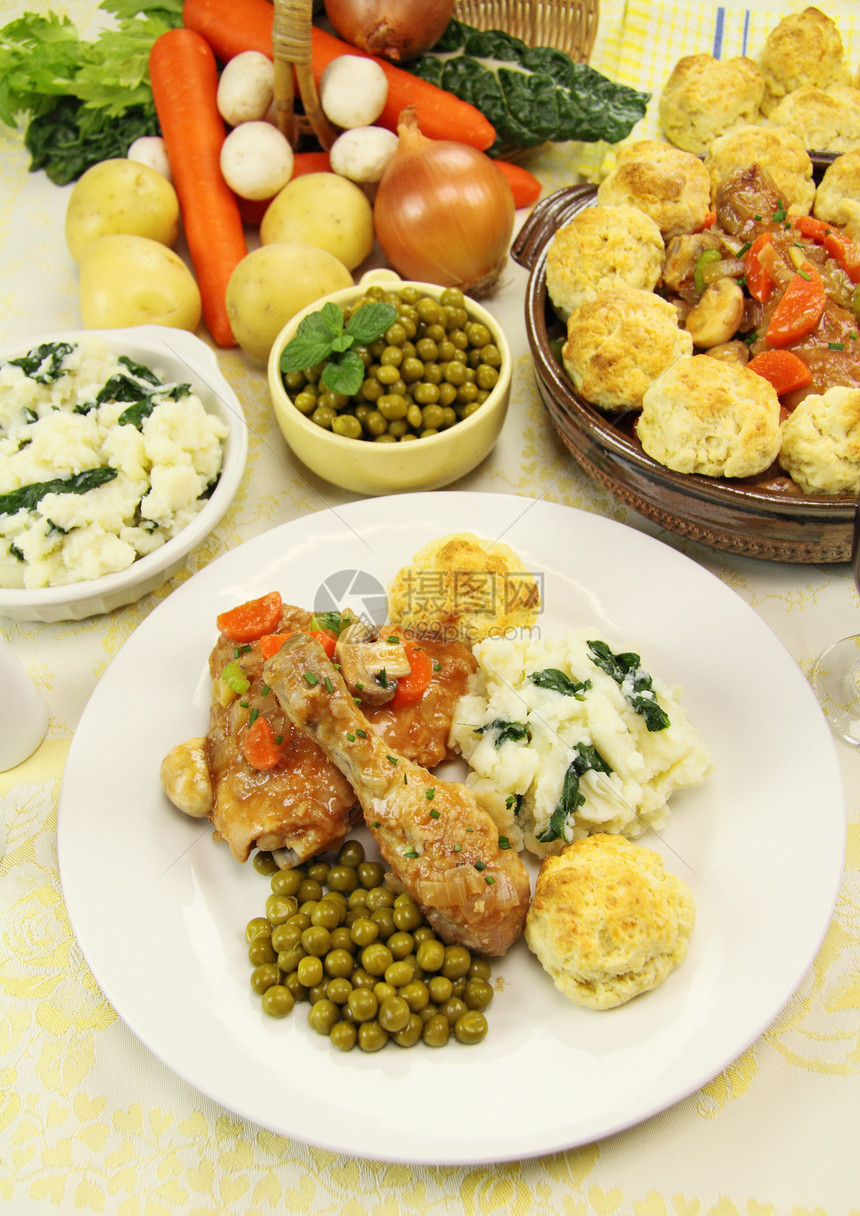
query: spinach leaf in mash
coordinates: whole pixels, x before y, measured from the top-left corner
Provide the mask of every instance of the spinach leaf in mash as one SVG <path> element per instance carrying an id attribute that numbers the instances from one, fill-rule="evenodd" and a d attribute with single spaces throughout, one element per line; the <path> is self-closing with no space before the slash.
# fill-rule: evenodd
<path id="1" fill-rule="evenodd" d="M 91 490 L 114 479 L 118 474 L 117 469 L 108 466 L 85 470 L 66 478 L 57 478 L 42 482 L 25 485 L 14 490 L 0 495 L 0 515 L 14 515 L 19 511 L 33 509 L 46 494 L 53 493 L 64 493 L 85 494 Z"/>
<path id="2" fill-rule="evenodd" d="M 580 790 L 580 777 L 589 770 L 609 774 L 613 771 L 593 745 L 582 743 L 576 744 L 574 757 L 566 770 L 559 799 L 546 828 L 536 839 L 542 843 L 546 843 L 563 838 L 565 823 L 585 801 L 585 797 Z"/>
<path id="3" fill-rule="evenodd" d="M 640 655 L 630 652 L 614 654 L 604 641 L 587 641 L 594 663 L 618 684 L 631 707 L 644 718 L 649 733 L 669 728 L 670 719 L 658 702 L 652 687 L 652 678 L 640 668 Z"/>
<path id="4" fill-rule="evenodd" d="M 490 731 L 496 731 L 495 744 L 496 748 L 500 748 L 507 741 L 517 741 L 530 738 L 528 728 L 525 724 L 497 719 L 480 727 L 475 727 L 475 733 L 480 734 Z"/>
<path id="5" fill-rule="evenodd" d="M 564 695 L 572 696 L 581 701 L 584 700 L 584 694 L 592 686 L 590 680 L 580 681 L 574 681 L 563 672 L 555 667 L 529 673 L 529 680 L 538 687 L 558 692 Z"/>
<path id="6" fill-rule="evenodd" d="M 47 384 L 55 382 L 63 375 L 63 363 L 66 357 L 74 348 L 71 344 L 64 342 L 43 343 L 33 348 L 25 355 L 8 360 L 10 364 L 20 367 L 28 377 L 39 383 Z"/>

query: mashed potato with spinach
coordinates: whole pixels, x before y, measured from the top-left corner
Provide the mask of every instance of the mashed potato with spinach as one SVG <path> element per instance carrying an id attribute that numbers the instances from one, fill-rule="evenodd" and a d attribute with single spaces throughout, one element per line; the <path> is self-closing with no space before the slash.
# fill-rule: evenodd
<path id="1" fill-rule="evenodd" d="M 633 840 L 650 826 L 659 830 L 668 815 L 667 801 L 674 790 L 700 783 L 712 769 L 710 758 L 674 691 L 643 669 L 638 654 L 615 650 L 596 630 L 584 629 L 558 638 L 485 640 L 473 648 L 479 666 L 468 691 L 456 705 L 451 743 L 470 764 L 467 782 L 512 846 L 544 857 L 593 832 L 619 833 Z"/>
<path id="2" fill-rule="evenodd" d="M 91 580 L 124 569 L 174 536 L 198 514 L 221 473 L 227 427 L 210 413 L 188 383 L 168 383 L 153 369 L 111 352 L 103 340 L 94 336 L 79 342 L 46 343 L 0 366 L 0 587 L 39 588 Z"/>

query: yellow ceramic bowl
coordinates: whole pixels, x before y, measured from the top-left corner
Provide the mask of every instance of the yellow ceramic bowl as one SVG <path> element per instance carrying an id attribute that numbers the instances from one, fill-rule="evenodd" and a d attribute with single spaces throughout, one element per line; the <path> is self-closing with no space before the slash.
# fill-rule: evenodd
<path id="1" fill-rule="evenodd" d="M 494 446 L 505 419 L 510 396 L 512 359 L 509 343 L 498 322 L 480 305 L 468 298 L 466 304 L 470 317 L 486 325 L 502 355 L 498 383 L 478 410 L 468 417 L 436 435 L 405 442 L 381 443 L 337 435 L 317 425 L 298 410 L 285 389 L 280 370 L 280 354 L 296 334 L 301 319 L 330 301 L 343 306 L 366 294 L 367 283 L 333 292 L 295 315 L 286 325 L 273 343 L 268 364 L 269 387 L 279 426 L 290 448 L 310 470 L 333 484 L 366 496 L 436 489 L 456 481 L 477 466 Z M 413 285 L 423 293 L 438 299 L 444 288 L 429 284 L 394 281 L 382 284 L 388 289 L 400 290 Z"/>

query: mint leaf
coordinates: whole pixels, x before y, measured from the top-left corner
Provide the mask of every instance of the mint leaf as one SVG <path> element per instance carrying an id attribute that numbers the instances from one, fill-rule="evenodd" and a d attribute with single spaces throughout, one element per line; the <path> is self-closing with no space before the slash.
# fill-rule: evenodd
<path id="1" fill-rule="evenodd" d="M 351 316 L 346 326 L 346 334 L 352 337 L 353 341 L 359 345 L 366 345 L 380 338 L 397 319 L 398 315 L 397 310 L 392 305 L 380 302 L 371 302 L 358 308 Z"/>
<path id="2" fill-rule="evenodd" d="M 355 351 L 349 350 L 344 353 L 339 360 L 329 360 L 324 367 L 321 377 L 322 383 L 332 391 L 341 393 L 347 396 L 353 396 L 361 386 L 365 375 L 364 363 Z"/>

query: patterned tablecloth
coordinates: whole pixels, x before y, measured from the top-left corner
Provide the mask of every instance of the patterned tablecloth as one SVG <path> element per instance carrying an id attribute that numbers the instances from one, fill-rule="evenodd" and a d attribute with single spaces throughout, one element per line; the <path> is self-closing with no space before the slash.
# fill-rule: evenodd
<path id="1" fill-rule="evenodd" d="M 29 761 L 0 776 L 0 809 L 8 837 L 0 876 L 0 1206 L 12 1216 L 81 1212 L 131 1216 L 258 1216 L 275 1211 L 382 1216 L 386 1213 L 551 1213 L 555 1216 L 847 1216 L 860 1208 L 860 751 L 837 744 L 847 802 L 847 862 L 832 922 L 813 966 L 773 1025 L 724 1072 L 669 1110 L 605 1140 L 543 1158 L 481 1167 L 417 1167 L 351 1158 L 284 1138 L 235 1116 L 186 1084 L 146 1050 L 114 1011 L 88 972 L 63 903 L 57 864 L 57 803 L 67 748 L 90 695 L 110 661 L 148 612 L 210 560 L 274 525 L 354 500 L 304 471 L 287 450 L 274 422 L 262 375 L 234 350 L 218 356 L 246 411 L 251 431 L 249 466 L 235 503 L 219 527 L 171 582 L 133 607 L 79 623 L 42 626 L 2 620 L 0 626 L 48 699 L 52 718 L 46 740 Z M 19 132 L 0 130 L 0 340 L 26 338 L 46 329 L 79 327 L 76 270 L 64 247 L 63 216 L 68 192 L 29 172 Z M 521 319 L 525 272 L 512 264 L 490 307 L 505 324 L 517 354 L 511 409 L 501 441 L 481 467 L 452 488 L 536 496 L 601 514 L 653 534 L 656 530 L 586 479 L 551 432 L 535 388 Z M 706 49 L 755 54 L 779 10 L 604 0 L 593 64 L 613 77 L 656 92 L 679 54 Z M 860 628 L 859 601 L 844 567 L 779 565 L 739 559 L 661 533 L 659 537 L 717 575 L 766 621 L 805 673 L 823 646 Z M 597 172 L 607 150 L 568 145 L 546 151 L 534 164 L 548 190 Z M 95 27 L 95 0 L 64 4 L 0 2 L 2 24 L 25 9 L 68 11 L 84 33 Z M 821 5 L 836 18 L 859 68 L 860 36 L 854 2 Z M 640 132 L 658 135 L 653 101 Z M 808 815 L 810 849 L 816 848 L 815 806 Z"/>

